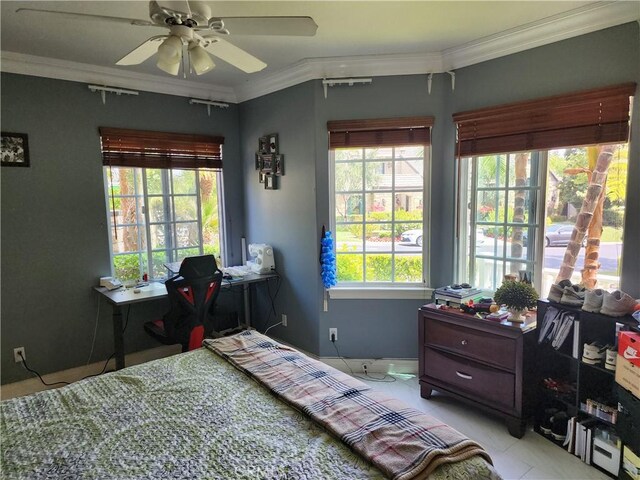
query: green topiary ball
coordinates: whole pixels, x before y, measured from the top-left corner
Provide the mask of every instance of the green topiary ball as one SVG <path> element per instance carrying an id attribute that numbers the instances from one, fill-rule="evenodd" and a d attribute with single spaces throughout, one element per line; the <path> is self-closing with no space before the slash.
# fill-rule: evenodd
<path id="1" fill-rule="evenodd" d="M 532 285 L 524 282 L 512 281 L 506 281 L 495 291 L 494 298 L 496 303 L 505 305 L 509 308 L 521 310 L 535 307 L 539 298 L 539 294 Z"/>

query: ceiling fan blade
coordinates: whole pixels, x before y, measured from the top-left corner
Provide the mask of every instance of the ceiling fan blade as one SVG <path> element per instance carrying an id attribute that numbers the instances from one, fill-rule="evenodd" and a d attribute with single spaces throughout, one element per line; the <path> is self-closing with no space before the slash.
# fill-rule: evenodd
<path id="1" fill-rule="evenodd" d="M 116 65 L 138 65 L 157 53 L 159 47 L 167 36 L 158 36 L 156 37 L 152 37 L 140 45 L 116 62 Z"/>
<path id="2" fill-rule="evenodd" d="M 218 37 L 214 37 L 216 41 L 204 47 L 208 52 L 228 63 L 247 73 L 253 73 L 263 70 L 267 65 L 267 64 L 243 50 Z"/>
<path id="3" fill-rule="evenodd" d="M 39 9 L 23 8 L 18 8 L 15 13 L 33 13 L 40 14 L 40 13 L 57 15 L 59 17 L 65 17 L 71 19 L 96 20 L 99 21 L 107 21 L 139 26 L 143 26 L 166 27 L 162 25 L 155 24 L 147 20 L 134 19 L 99 15 L 87 14 L 71 12 L 57 11 Z"/>
<path id="4" fill-rule="evenodd" d="M 312 17 L 280 17 L 274 16 L 272 17 L 223 17 L 224 26 L 231 34 L 238 35 L 277 35 L 300 36 L 314 36 L 318 27 Z"/>

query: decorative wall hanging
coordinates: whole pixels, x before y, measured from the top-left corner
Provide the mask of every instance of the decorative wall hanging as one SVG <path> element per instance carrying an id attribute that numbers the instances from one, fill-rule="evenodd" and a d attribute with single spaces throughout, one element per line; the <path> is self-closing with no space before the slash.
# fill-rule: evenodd
<path id="1" fill-rule="evenodd" d="M 265 189 L 269 189 L 274 190 L 278 188 L 277 176 L 284 176 L 284 156 L 278 153 L 278 134 L 274 133 L 260 137 L 258 143 L 258 151 L 255 156 L 255 167 L 259 172 L 259 179 L 260 183 L 264 183 Z"/>
<path id="2" fill-rule="evenodd" d="M 24 167 L 30 167 L 29 158 L 28 138 L 27 134 L 3 132 L 1 132 L 1 166 Z"/>

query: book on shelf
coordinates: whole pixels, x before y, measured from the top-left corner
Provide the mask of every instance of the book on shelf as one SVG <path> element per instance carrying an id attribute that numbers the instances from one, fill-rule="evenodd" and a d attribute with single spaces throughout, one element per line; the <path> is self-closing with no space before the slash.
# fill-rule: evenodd
<path id="1" fill-rule="evenodd" d="M 567 435 L 564 442 L 563 446 L 567 446 L 567 451 L 572 454 L 574 453 L 576 436 L 576 417 L 571 417 L 568 421 L 567 431 Z"/>
<path id="2" fill-rule="evenodd" d="M 580 329 L 579 326 L 579 320 L 574 320 L 573 325 L 573 337 L 572 354 L 573 358 L 578 359 L 580 358 L 580 352 L 579 333 Z"/>
<path id="3" fill-rule="evenodd" d="M 593 435 L 592 431 L 598 421 L 594 419 L 584 419 L 579 421 L 578 421 L 576 433 L 578 437 L 577 442 L 577 447 L 574 453 L 575 455 L 580 457 L 583 462 L 587 463 L 591 462 Z"/>

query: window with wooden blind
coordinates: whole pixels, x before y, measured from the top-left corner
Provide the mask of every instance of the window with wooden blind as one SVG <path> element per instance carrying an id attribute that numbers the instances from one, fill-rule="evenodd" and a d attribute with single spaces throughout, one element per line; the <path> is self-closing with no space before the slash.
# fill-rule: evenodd
<path id="1" fill-rule="evenodd" d="M 163 278 L 168 274 L 164 264 L 179 261 L 188 256 L 210 253 L 222 257 L 222 226 L 223 204 L 221 182 L 223 137 L 105 128 L 100 128 L 105 184 L 105 195 L 107 204 L 113 274 L 123 280 L 139 280 L 145 273 L 151 278 Z"/>
<path id="2" fill-rule="evenodd" d="M 454 114 L 453 118 L 457 128 L 456 150 L 459 163 L 459 279 L 487 289 L 494 289 L 501 284 L 505 274 L 532 276 L 543 298 L 564 268 L 574 283 L 587 283 L 590 287 L 615 288 L 619 285 L 621 262 L 621 244 L 626 195 L 630 101 L 637 87 L 630 83 Z"/>
<path id="3" fill-rule="evenodd" d="M 336 249 L 338 287 L 362 287 L 393 288 L 425 285 L 428 277 L 427 258 L 429 233 L 427 228 L 429 203 L 428 189 L 430 136 L 433 120 L 430 116 L 409 118 L 337 121 L 328 121 L 332 220 Z"/>

